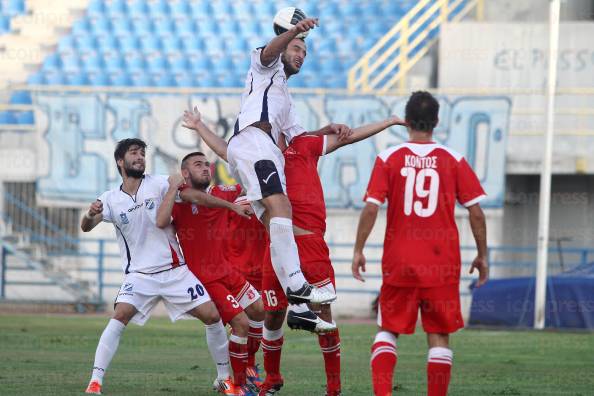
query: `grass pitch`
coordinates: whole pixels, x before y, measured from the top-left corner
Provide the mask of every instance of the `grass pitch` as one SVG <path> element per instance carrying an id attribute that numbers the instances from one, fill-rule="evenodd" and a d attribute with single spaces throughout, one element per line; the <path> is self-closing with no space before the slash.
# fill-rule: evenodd
<path id="1" fill-rule="evenodd" d="M 590 333 L 559 333 L 553 332 L 464 330 L 453 335 L 451 345 L 455 355 L 450 395 L 594 395 L 594 336 Z M 108 318 L 95 316 L 2 315 L 0 319 L 0 395 L 61 395 L 82 394 L 89 379 L 96 344 Z M 165 319 L 151 319 L 145 327 L 130 325 L 124 334 L 117 354 L 105 377 L 104 395 L 216 395 L 210 388 L 216 372 L 206 347 L 203 327 L 198 321 L 183 321 L 173 324 Z M 315 337 L 308 334 L 286 330 L 282 366 L 286 384 L 280 395 L 323 395 L 325 380 L 322 357 Z M 376 328 L 371 324 L 341 324 L 343 394 L 348 395 L 370 395 L 369 350 Z M 398 349 L 399 359 L 395 377 L 396 395 L 425 395 L 425 375 L 426 347 L 424 335 L 418 330 L 416 335 L 400 337 Z M 261 363 L 261 351 L 257 359 Z"/>

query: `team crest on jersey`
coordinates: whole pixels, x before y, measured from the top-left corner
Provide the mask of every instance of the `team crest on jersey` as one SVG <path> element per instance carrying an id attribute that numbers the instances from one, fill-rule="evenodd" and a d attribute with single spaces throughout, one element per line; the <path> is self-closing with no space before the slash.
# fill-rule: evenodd
<path id="1" fill-rule="evenodd" d="M 193 215 L 197 215 L 199 211 L 198 206 L 196 204 L 192 204 L 191 208 L 192 212 Z"/>
<path id="2" fill-rule="evenodd" d="M 237 189 L 238 188 L 234 185 L 218 185 L 219 190 L 224 191 L 236 191 Z"/>
<path id="3" fill-rule="evenodd" d="M 145 204 L 146 208 L 150 210 L 155 208 L 155 203 L 153 198 L 150 198 L 145 200 Z"/>
<path id="4" fill-rule="evenodd" d="M 133 284 L 131 283 L 125 283 L 122 288 L 122 290 L 128 292 L 132 292 L 133 290 Z"/>
<path id="5" fill-rule="evenodd" d="M 126 213 L 122 212 L 121 211 L 120 216 L 121 220 L 123 224 L 129 224 L 129 219 L 127 217 Z"/>

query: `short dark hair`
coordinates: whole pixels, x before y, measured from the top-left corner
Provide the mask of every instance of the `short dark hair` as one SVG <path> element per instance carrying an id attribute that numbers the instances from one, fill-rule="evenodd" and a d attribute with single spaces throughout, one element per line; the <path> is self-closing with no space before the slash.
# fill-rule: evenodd
<path id="1" fill-rule="evenodd" d="M 428 132 L 432 132 L 438 123 L 439 103 L 429 92 L 423 91 L 413 92 L 406 105 L 405 112 L 405 120 L 412 130 Z"/>
<path id="2" fill-rule="evenodd" d="M 120 168 L 117 164 L 117 160 L 123 159 L 127 151 L 133 146 L 137 146 L 141 149 L 146 149 L 147 145 L 144 141 L 138 138 L 128 138 L 119 141 L 116 146 L 114 153 L 114 157 L 118 171 L 121 175 L 122 173 Z"/>
<path id="3" fill-rule="evenodd" d="M 205 154 L 201 152 L 197 151 L 196 152 L 192 152 L 183 157 L 182 161 L 181 162 L 181 168 L 185 168 L 188 160 L 193 157 L 196 156 L 205 156 Z"/>

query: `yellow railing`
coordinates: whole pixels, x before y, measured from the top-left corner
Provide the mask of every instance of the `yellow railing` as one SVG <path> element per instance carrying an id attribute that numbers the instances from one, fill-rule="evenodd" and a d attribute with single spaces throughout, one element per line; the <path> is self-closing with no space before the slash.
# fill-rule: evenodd
<path id="1" fill-rule="evenodd" d="M 460 20 L 472 10 L 476 8 L 477 19 L 482 19 L 483 9 L 483 0 L 419 0 L 417 4 L 391 29 L 348 71 L 348 88 L 352 93 L 357 91 L 367 93 L 374 91 L 385 93 L 391 90 L 398 84 L 403 91 L 406 74 L 428 51 L 435 42 L 436 38 L 429 39 L 430 33 L 446 22 L 451 21 L 455 22 Z M 424 26 L 428 21 L 432 21 L 428 25 Z"/>

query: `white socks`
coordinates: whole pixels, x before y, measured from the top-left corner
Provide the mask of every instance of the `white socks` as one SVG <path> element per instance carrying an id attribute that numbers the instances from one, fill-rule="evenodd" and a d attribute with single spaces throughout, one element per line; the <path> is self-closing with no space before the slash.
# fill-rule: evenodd
<path id="1" fill-rule="evenodd" d="M 115 319 L 110 319 L 100 338 L 96 351 L 91 381 L 98 381 L 101 385 L 105 373 L 119 345 L 121 335 L 126 326 L 121 322 Z"/>
<path id="2" fill-rule="evenodd" d="M 453 352 L 449 348 L 439 347 L 434 347 L 429 349 L 428 354 L 428 362 L 433 363 L 452 365 L 453 357 Z"/>
<path id="3" fill-rule="evenodd" d="M 292 223 L 291 219 L 279 217 L 274 217 L 270 219 L 269 231 L 271 246 L 271 258 L 273 269 L 285 293 L 288 286 L 293 291 L 300 289 L 306 281 L 301 271 L 297 247 L 293 234 Z"/>
<path id="4" fill-rule="evenodd" d="M 221 320 L 217 323 L 209 325 L 205 325 L 206 331 L 206 338 L 209 351 L 216 365 L 218 379 L 226 379 L 230 377 L 229 360 L 229 348 L 227 334 L 224 326 Z"/>
<path id="5" fill-rule="evenodd" d="M 282 326 L 280 329 L 276 330 L 271 330 L 267 329 L 264 325 L 263 332 L 263 339 L 270 341 L 274 341 L 279 339 L 283 337 L 284 332 Z"/>

